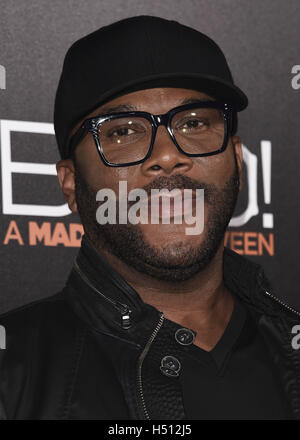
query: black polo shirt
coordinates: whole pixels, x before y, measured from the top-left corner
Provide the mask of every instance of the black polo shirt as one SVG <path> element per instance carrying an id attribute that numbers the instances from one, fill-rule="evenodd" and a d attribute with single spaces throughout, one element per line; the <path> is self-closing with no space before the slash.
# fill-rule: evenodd
<path id="1" fill-rule="evenodd" d="M 193 344 L 187 346 L 179 379 L 182 385 L 183 398 L 187 419 L 194 419 L 287 419 L 288 415 L 284 398 L 273 364 L 268 354 L 268 350 L 259 333 L 254 318 L 240 301 L 235 298 L 235 304 L 231 318 L 221 338 L 213 349 L 208 352 Z"/>

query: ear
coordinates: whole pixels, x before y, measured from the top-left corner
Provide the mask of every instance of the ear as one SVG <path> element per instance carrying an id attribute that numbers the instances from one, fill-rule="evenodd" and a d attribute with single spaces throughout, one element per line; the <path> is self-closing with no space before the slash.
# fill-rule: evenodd
<path id="1" fill-rule="evenodd" d="M 72 212 L 77 212 L 77 207 L 75 193 L 75 167 L 73 161 L 70 159 L 66 159 L 64 160 L 60 160 L 56 165 L 57 174 L 59 183 L 63 193 L 64 197 L 67 202 L 69 207 Z"/>
<path id="2" fill-rule="evenodd" d="M 240 184 L 239 186 L 239 190 L 241 190 L 243 185 L 242 165 L 242 158 L 243 160 L 242 151 L 242 142 L 239 136 L 233 136 L 232 139 L 232 143 L 236 158 L 238 168 L 239 176 L 239 180 Z"/>

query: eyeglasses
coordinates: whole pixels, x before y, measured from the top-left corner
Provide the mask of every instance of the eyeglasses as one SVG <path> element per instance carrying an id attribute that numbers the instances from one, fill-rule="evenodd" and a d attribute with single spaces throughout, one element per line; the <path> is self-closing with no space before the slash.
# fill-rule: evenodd
<path id="1" fill-rule="evenodd" d="M 178 150 L 183 154 L 190 157 L 201 157 L 214 155 L 223 152 L 227 147 L 231 124 L 232 108 L 230 104 L 218 101 L 201 101 L 203 102 L 183 105 L 176 107 L 161 115 L 154 115 L 150 113 L 141 111 L 133 111 L 107 114 L 86 119 L 70 140 L 69 149 L 71 154 L 87 132 L 90 132 L 93 136 L 98 153 L 105 165 L 115 167 L 125 167 L 142 163 L 149 158 L 153 149 L 157 129 L 160 125 L 164 125 Z"/>

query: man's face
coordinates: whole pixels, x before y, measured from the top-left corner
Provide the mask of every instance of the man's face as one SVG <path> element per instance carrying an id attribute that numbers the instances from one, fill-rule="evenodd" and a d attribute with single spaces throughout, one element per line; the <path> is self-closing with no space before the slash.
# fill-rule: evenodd
<path id="1" fill-rule="evenodd" d="M 222 244 L 225 231 L 234 209 L 240 185 L 241 169 L 241 142 L 237 136 L 230 138 L 227 149 L 220 154 L 204 157 L 189 157 L 178 151 L 164 126 L 160 126 L 157 131 L 152 154 L 144 163 L 128 167 L 108 167 L 102 162 L 96 149 L 92 135 L 88 133 L 76 148 L 76 166 L 69 160 L 60 161 L 57 165 L 59 180 L 71 210 L 78 211 L 87 237 L 100 253 L 107 252 L 116 256 L 128 265 L 155 278 L 173 281 L 186 280 L 204 268 L 212 259 Z M 187 225 L 183 219 L 182 224 L 176 224 L 171 219 L 169 224 L 152 224 L 151 220 L 146 224 L 112 224 L 100 225 L 96 219 L 96 210 L 100 203 L 96 201 L 96 194 L 99 189 L 108 188 L 113 190 L 118 197 L 120 181 L 127 181 L 127 192 L 137 188 L 145 189 L 149 195 L 151 189 L 204 189 L 204 231 L 196 235 L 188 235 L 186 231 Z M 86 117 L 91 117 L 120 106 L 132 106 L 137 110 L 149 112 L 153 114 L 162 114 L 173 108 L 178 106 L 188 99 L 202 99 L 213 100 L 210 96 L 200 92 L 187 89 L 173 88 L 155 88 L 130 93 L 117 98 L 102 106 Z M 78 128 L 78 123 L 73 132 Z"/>

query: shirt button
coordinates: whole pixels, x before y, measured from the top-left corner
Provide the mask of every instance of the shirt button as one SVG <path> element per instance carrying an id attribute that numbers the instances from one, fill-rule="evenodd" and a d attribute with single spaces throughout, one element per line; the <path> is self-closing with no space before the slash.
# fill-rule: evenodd
<path id="1" fill-rule="evenodd" d="M 189 329 L 185 328 L 180 328 L 182 329 L 178 329 L 175 334 L 175 338 L 177 342 L 183 345 L 188 345 L 192 344 L 195 338 L 195 336 L 194 332 Z"/>
<path id="2" fill-rule="evenodd" d="M 181 368 L 181 365 L 178 359 L 173 356 L 168 355 L 170 356 L 165 356 L 161 361 L 160 369 L 163 374 L 170 377 L 175 377 L 179 376 L 179 372 Z"/>

